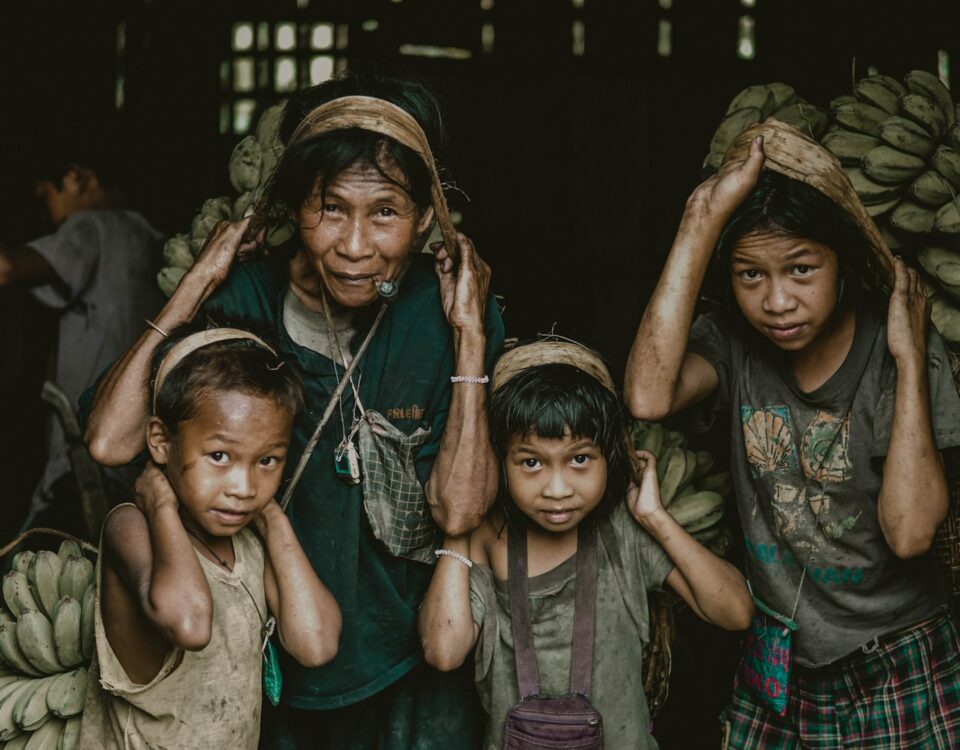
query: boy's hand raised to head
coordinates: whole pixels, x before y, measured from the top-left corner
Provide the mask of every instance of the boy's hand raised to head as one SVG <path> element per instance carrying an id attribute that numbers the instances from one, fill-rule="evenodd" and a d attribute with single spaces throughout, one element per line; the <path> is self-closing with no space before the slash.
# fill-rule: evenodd
<path id="1" fill-rule="evenodd" d="M 926 359 L 926 344 L 930 315 L 930 305 L 923 284 L 916 270 L 909 267 L 898 257 L 895 261 L 895 286 L 889 302 L 887 326 L 888 347 L 891 354 L 899 365 L 912 364 L 924 368 Z"/>
<path id="2" fill-rule="evenodd" d="M 639 487 L 632 482 L 627 492 L 627 505 L 631 513 L 638 522 L 642 522 L 641 519 L 663 509 L 657 472 L 657 460 L 653 453 L 639 449 L 635 453 L 641 476 L 641 482 Z"/>
<path id="3" fill-rule="evenodd" d="M 756 184 L 764 163 L 763 140 L 759 135 L 751 144 L 747 160 L 730 162 L 722 166 L 720 170 L 698 186 L 688 198 L 677 236 L 690 232 L 701 233 L 705 231 L 718 237 L 725 223 L 740 204 L 745 200 Z M 714 242 L 706 243 L 712 252 Z"/>
<path id="4" fill-rule="evenodd" d="M 148 511 L 153 511 L 164 505 L 169 505 L 177 509 L 179 502 L 167 478 L 160 467 L 150 460 L 136 481 L 134 488 L 134 503 L 145 515 L 149 515 Z"/>

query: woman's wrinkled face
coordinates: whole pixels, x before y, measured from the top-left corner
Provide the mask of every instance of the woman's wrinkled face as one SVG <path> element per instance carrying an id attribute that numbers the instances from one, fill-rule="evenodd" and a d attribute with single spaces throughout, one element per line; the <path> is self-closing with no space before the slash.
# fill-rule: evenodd
<path id="1" fill-rule="evenodd" d="M 737 304 L 750 325 L 780 349 L 791 352 L 801 351 L 817 340 L 830 326 L 839 296 L 839 267 L 836 253 L 829 247 L 801 237 L 763 233 L 754 233 L 743 236 L 732 251 L 731 262 L 732 288 Z"/>
<path id="2" fill-rule="evenodd" d="M 357 162 L 325 185 L 319 176 L 299 213 L 298 222 L 302 245 L 302 260 L 308 274 L 315 274 L 334 302 L 345 308 L 359 308 L 370 304 L 378 298 L 376 282 L 395 279 L 408 255 L 413 251 L 418 238 L 429 226 L 432 219 L 432 209 L 421 212 L 405 189 L 384 176 L 375 166 L 367 162 Z M 387 162 L 380 168 L 402 185 L 406 183 L 405 176 L 395 164 Z"/>

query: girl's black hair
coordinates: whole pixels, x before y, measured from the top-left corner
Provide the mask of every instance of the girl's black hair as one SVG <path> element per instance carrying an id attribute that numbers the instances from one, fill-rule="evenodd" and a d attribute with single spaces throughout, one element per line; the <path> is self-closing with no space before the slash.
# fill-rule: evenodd
<path id="1" fill-rule="evenodd" d="M 414 151 L 381 134 L 357 128 L 328 132 L 287 146 L 268 187 L 268 198 L 272 215 L 287 215 L 298 210 L 312 193 L 317 177 L 323 175 L 322 189 L 344 171 L 358 162 L 372 165 L 384 178 L 405 190 L 422 213 L 432 204 L 431 174 L 421 159 Z M 286 104 L 280 129 L 281 140 L 286 144 L 301 121 L 312 110 L 337 98 L 356 95 L 375 97 L 397 105 L 415 118 L 423 130 L 436 159 L 443 147 L 444 132 L 438 99 L 425 84 L 412 78 L 391 78 L 372 73 L 351 73 L 298 92 Z M 398 167 L 405 181 L 398 181 L 385 172 L 392 165 Z"/>
<path id="2" fill-rule="evenodd" d="M 529 368 L 515 375 L 492 395 L 490 407 L 490 426 L 492 442 L 502 468 L 505 464 L 507 448 L 512 437 L 531 434 L 548 439 L 561 438 L 568 434 L 576 438 L 589 438 L 599 447 L 607 462 L 607 481 L 603 497 L 594 512 L 601 517 L 609 513 L 625 496 L 631 474 L 625 439 L 622 407 L 619 398 L 592 376 L 572 365 L 556 363 Z M 512 500 L 502 471 L 498 495 L 498 503 L 508 523 L 516 528 L 523 528 L 526 518 Z"/>
<path id="3" fill-rule="evenodd" d="M 837 307 L 838 313 L 846 306 L 865 306 L 879 313 L 885 309 L 890 290 L 886 275 L 873 247 L 849 213 L 817 189 L 772 170 L 763 170 L 756 186 L 727 222 L 720 237 L 715 254 L 713 274 L 722 308 L 735 319 L 743 321 L 733 296 L 731 276 L 731 260 L 734 248 L 743 237 L 752 234 L 765 234 L 806 238 L 829 248 L 837 255 L 842 294 Z"/>
<path id="4" fill-rule="evenodd" d="M 155 412 L 172 436 L 176 435 L 180 423 L 195 416 L 199 399 L 213 391 L 237 391 L 274 400 L 278 406 L 296 416 L 303 407 L 303 391 L 300 379 L 292 365 L 277 357 L 264 347 L 249 339 L 232 339 L 204 346 L 190 353 L 167 375 L 155 400 Z M 153 405 L 156 376 L 161 363 L 173 346 L 190 334 L 203 330 L 203 326 L 188 324 L 174 329 L 155 350 L 151 361 L 150 398 Z"/>

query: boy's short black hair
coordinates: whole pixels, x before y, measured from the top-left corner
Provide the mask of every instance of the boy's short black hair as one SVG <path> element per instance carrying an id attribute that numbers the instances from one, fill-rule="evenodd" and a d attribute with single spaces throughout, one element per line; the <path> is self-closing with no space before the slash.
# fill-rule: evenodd
<path id="1" fill-rule="evenodd" d="M 623 501 L 631 474 L 625 438 L 622 406 L 618 397 L 591 375 L 570 364 L 551 363 L 528 368 L 515 375 L 492 395 L 490 407 L 490 427 L 493 446 L 502 467 L 506 458 L 506 451 L 511 438 L 531 434 L 548 439 L 562 438 L 566 435 L 591 439 L 599 447 L 607 462 L 607 480 L 603 498 L 594 512 L 602 517 L 610 512 L 617 502 Z M 517 527 L 522 526 L 525 518 L 510 496 L 502 475 L 497 499 L 508 523 Z"/>
<path id="2" fill-rule="evenodd" d="M 234 339 L 213 343 L 190 352 L 167 376 L 154 400 L 154 391 L 157 372 L 167 353 L 179 342 L 189 335 L 204 330 L 205 325 L 187 324 L 173 330 L 155 350 L 151 364 L 150 392 L 151 404 L 155 403 L 155 414 L 172 434 L 176 434 L 179 424 L 194 417 L 200 397 L 213 391 L 238 391 L 260 397 L 271 397 L 281 408 L 296 416 L 303 407 L 303 390 L 301 381 L 292 365 L 273 355 L 268 349 L 249 339 Z M 272 346 L 270 341 L 257 332 L 259 337 Z"/>

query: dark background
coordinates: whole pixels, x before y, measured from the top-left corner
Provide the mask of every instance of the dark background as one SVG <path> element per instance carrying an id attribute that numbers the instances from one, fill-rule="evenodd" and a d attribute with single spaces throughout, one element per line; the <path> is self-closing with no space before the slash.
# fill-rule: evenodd
<path id="1" fill-rule="evenodd" d="M 239 137 L 220 116 L 236 97 L 220 68 L 232 60 L 231 31 L 235 23 L 298 23 L 332 22 L 345 45 L 334 52 L 341 66 L 379 65 L 386 71 L 407 70 L 428 78 L 444 100 L 449 130 L 448 173 L 469 200 L 455 193 L 452 206 L 462 214 L 462 226 L 494 269 L 494 290 L 505 298 L 508 335 L 526 338 L 551 329 L 599 348 L 619 376 L 635 328 L 670 243 L 687 194 L 695 186 L 709 139 L 733 95 L 746 85 L 782 79 L 816 105 L 850 90 L 855 61 L 858 78 L 871 66 L 897 77 L 915 66 L 935 70 L 938 49 L 960 62 L 960 3 L 954 1 L 778 0 L 720 0 L 368 0 L 140 0 L 35 0 L 30 3 L 0 2 L 0 242 L 23 243 L 46 231 L 31 197 L 30 165 L 66 132 L 87 133 L 121 120 L 128 136 L 121 142 L 133 168 L 131 185 L 137 204 L 154 224 L 167 233 L 185 231 L 204 198 L 231 193 L 225 170 L 229 154 Z M 20 290 L 3 290 L 0 301 L 0 543 L 15 532 L 44 461 L 39 386 L 49 367 L 56 322 Z M 665 750 L 719 746 L 715 715 L 724 702 L 736 642 L 683 618 L 675 662 L 673 697 L 658 720 L 658 735 Z M 403 43 L 454 48 L 470 52 L 468 60 L 400 55 Z M 756 56 L 748 60 L 737 57 L 739 17 L 755 19 Z M 658 25 L 666 19 L 672 26 L 672 54 L 658 55 Z M 269 85 L 249 94 L 261 109 L 281 98 Z M 255 53 L 267 76 L 272 76 L 274 51 Z M 574 54 L 574 23 L 583 24 L 582 54 Z M 481 43 L 484 23 L 495 29 L 492 50 Z"/>

